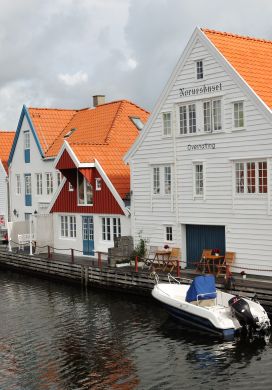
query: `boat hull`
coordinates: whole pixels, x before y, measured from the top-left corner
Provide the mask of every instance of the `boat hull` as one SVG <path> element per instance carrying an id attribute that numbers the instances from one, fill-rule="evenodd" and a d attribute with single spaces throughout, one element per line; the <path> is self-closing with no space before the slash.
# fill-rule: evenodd
<path id="1" fill-rule="evenodd" d="M 193 327 L 213 334 L 221 336 L 224 338 L 232 338 L 238 330 L 234 328 L 222 329 L 216 328 L 209 319 L 190 313 L 178 308 L 162 303 L 162 305 L 167 312 L 171 316 L 183 324 L 187 326 Z"/>

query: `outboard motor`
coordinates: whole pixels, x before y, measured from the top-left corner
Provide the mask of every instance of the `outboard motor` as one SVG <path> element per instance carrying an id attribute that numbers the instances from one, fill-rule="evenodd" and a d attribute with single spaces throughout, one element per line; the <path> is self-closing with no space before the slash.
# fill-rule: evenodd
<path id="1" fill-rule="evenodd" d="M 231 308 L 232 313 L 237 319 L 242 327 L 249 328 L 256 330 L 258 326 L 258 321 L 259 321 L 258 317 L 254 318 L 251 312 L 250 307 L 247 301 L 239 296 L 234 296 L 236 297 L 231 298 L 228 303 Z"/>

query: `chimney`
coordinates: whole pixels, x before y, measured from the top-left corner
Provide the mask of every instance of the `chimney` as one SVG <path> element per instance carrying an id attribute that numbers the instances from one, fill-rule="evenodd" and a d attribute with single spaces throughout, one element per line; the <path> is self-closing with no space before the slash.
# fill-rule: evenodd
<path id="1" fill-rule="evenodd" d="M 100 105 L 105 103 L 105 95 L 94 95 L 93 98 L 93 107 L 96 107 Z"/>

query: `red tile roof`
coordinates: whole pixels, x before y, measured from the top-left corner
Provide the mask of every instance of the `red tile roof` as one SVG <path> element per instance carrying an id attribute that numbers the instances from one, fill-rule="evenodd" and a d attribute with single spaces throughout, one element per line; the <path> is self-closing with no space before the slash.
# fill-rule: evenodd
<path id="1" fill-rule="evenodd" d="M 15 132 L 13 131 L 8 131 L 0 130 L 0 159 L 7 173 L 8 173 L 8 160 L 12 145 L 14 140 Z"/>
<path id="2" fill-rule="evenodd" d="M 63 129 L 72 118 L 77 111 L 75 110 L 56 109 L 44 108 L 28 108 L 29 113 L 36 132 L 41 146 L 43 151 L 45 155 L 52 144 L 58 136 L 59 136 Z"/>
<path id="3" fill-rule="evenodd" d="M 95 158 L 99 162 L 114 186 L 122 198 L 130 191 L 130 173 L 129 168 L 123 161 L 123 157 L 132 145 L 140 133 L 129 117 L 139 117 L 144 124 L 148 117 L 149 113 L 138 106 L 125 100 L 103 104 L 92 109 L 84 110 L 77 112 L 58 138 L 48 151 L 47 155 L 55 155 L 60 148 L 64 139 L 64 135 L 69 133 L 73 129 L 77 129 L 66 139 L 80 163 L 87 163 L 94 162 Z"/>
<path id="4" fill-rule="evenodd" d="M 203 32 L 225 58 L 236 70 L 240 75 L 263 101 L 272 110 L 272 41 L 268 40 L 260 39 L 223 32 L 206 29 L 202 29 Z"/>

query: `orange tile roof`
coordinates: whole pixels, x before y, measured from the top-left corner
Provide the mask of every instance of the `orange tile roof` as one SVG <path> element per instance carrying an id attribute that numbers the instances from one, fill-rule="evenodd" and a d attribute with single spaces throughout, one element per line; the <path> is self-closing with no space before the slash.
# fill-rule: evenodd
<path id="1" fill-rule="evenodd" d="M 63 142 L 63 136 L 68 133 L 72 128 L 77 129 L 66 139 L 80 162 L 83 163 L 89 163 L 98 160 L 103 169 L 122 198 L 130 191 L 130 173 L 129 168 L 123 161 L 123 157 L 140 133 L 129 117 L 139 117 L 144 124 L 148 117 L 149 113 L 136 105 L 125 100 L 104 104 L 92 109 L 84 110 L 77 112 L 64 130 L 61 135 L 51 147 L 48 153 L 54 155 L 60 148 Z"/>
<path id="2" fill-rule="evenodd" d="M 12 145 L 14 140 L 15 132 L 13 131 L 8 131 L 0 130 L 0 159 L 7 173 L 8 173 L 8 160 Z"/>
<path id="3" fill-rule="evenodd" d="M 236 35 L 234 34 L 206 29 L 202 29 L 203 32 L 207 37 L 215 46 L 225 58 L 236 70 L 240 75 L 263 101 L 272 110 L 272 41 Z"/>
<path id="4" fill-rule="evenodd" d="M 75 110 L 56 109 L 44 108 L 28 108 L 29 113 L 36 132 L 41 146 L 45 155 L 56 138 L 71 119 L 77 111 Z"/>

